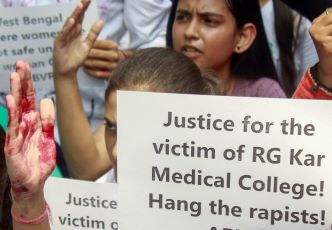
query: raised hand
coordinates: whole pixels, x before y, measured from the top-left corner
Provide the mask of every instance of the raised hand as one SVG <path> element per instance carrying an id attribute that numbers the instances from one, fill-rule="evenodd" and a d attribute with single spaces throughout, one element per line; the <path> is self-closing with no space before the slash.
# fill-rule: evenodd
<path id="1" fill-rule="evenodd" d="M 47 178 L 53 170 L 56 164 L 56 151 L 53 132 L 54 126 L 54 110 L 52 101 L 49 99 L 42 100 L 40 106 L 40 114 L 36 109 L 36 102 L 30 69 L 27 63 L 20 61 L 16 63 L 16 72 L 12 73 L 10 77 L 10 93 L 6 98 L 9 119 L 8 124 L 8 130 L 6 138 L 5 151 L 5 155 L 8 173 L 11 183 L 13 197 L 15 200 L 26 199 L 41 191 Z"/>
<path id="2" fill-rule="evenodd" d="M 317 18 L 313 22 L 311 27 L 309 31 L 312 38 L 314 42 L 319 58 L 320 63 L 318 67 L 319 75 L 319 80 L 326 86 L 332 88 L 332 64 L 331 66 L 332 60 L 332 9 L 329 8 Z"/>
<path id="3" fill-rule="evenodd" d="M 54 49 L 53 53 L 54 65 L 54 71 L 57 76 L 66 76 L 76 74 L 77 69 L 81 66 L 83 62 L 87 57 L 102 28 L 102 21 L 97 21 L 91 28 L 86 38 L 82 37 L 82 24 L 84 17 L 84 15 L 90 3 L 90 0 L 81 0 L 71 15 L 67 20 L 64 25 L 61 31 L 55 39 L 54 42 Z"/>

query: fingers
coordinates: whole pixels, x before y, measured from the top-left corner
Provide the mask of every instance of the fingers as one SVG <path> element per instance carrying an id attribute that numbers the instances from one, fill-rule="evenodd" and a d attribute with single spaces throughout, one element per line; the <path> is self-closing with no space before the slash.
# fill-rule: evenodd
<path id="1" fill-rule="evenodd" d="M 25 118 L 24 120 L 24 117 L 19 125 L 19 136 L 20 134 L 23 141 L 26 138 L 28 133 L 29 127 L 27 124 Z"/>
<path id="2" fill-rule="evenodd" d="M 332 23 L 332 12 L 331 8 L 327 8 L 322 14 L 313 21 L 313 23 L 321 23 L 323 25 L 327 25 Z"/>
<path id="3" fill-rule="evenodd" d="M 60 40 L 63 44 L 64 46 L 68 41 L 73 39 L 69 36 L 71 31 L 73 30 L 76 25 L 75 22 L 76 21 L 72 18 L 68 18 L 63 27 L 60 33 L 56 39 L 55 41 Z"/>
<path id="4" fill-rule="evenodd" d="M 25 128 L 27 129 L 26 132 L 28 133 L 19 133 L 19 135 L 21 135 L 24 142 L 31 142 L 33 136 L 38 133 L 37 130 L 40 130 L 41 124 L 40 116 L 38 112 L 34 111 L 34 112 L 27 113 L 23 115 L 22 122 L 26 123 L 27 127 Z"/>
<path id="5" fill-rule="evenodd" d="M 10 95 L 7 96 L 6 99 L 8 111 L 8 117 L 9 119 L 8 124 L 7 147 L 8 153 L 11 152 L 12 153 L 13 148 L 19 149 L 19 146 L 12 146 L 13 141 L 16 140 L 15 143 L 19 144 L 17 140 L 19 136 L 19 129 L 24 137 L 27 132 L 27 125 L 22 123 L 20 126 L 20 122 L 22 121 L 22 116 L 28 112 L 36 110 L 36 99 L 33 85 L 31 75 L 31 71 L 29 66 L 27 62 L 21 61 L 16 62 L 16 72 L 12 73 L 10 79 Z"/>
<path id="6" fill-rule="evenodd" d="M 119 51 L 118 50 L 114 50 L 110 49 L 108 50 L 102 49 L 94 48 L 90 50 L 88 57 L 90 59 L 99 59 L 107 61 L 107 60 L 113 62 L 118 62 L 120 59 Z"/>
<path id="7" fill-rule="evenodd" d="M 14 95 L 7 95 L 6 100 L 8 111 L 8 119 L 7 134 L 6 147 L 9 147 L 10 143 L 17 138 L 18 134 L 19 124 L 19 117 L 17 105 L 13 96 Z M 7 149 L 7 153 L 10 154 L 10 151 L 8 150 Z"/>
<path id="8" fill-rule="evenodd" d="M 326 11 L 322 13 L 319 17 L 314 20 L 311 27 L 310 26 L 309 32 L 313 40 L 318 54 L 320 58 L 321 63 L 322 62 L 324 61 L 324 56 L 326 55 L 330 55 L 327 53 L 331 53 L 332 49 L 332 41 L 331 37 L 332 33 L 332 11 L 331 13 L 329 8 Z"/>
<path id="9" fill-rule="evenodd" d="M 107 79 L 112 76 L 112 71 L 110 70 L 104 70 L 92 69 L 84 68 L 84 71 L 90 76 L 97 78 Z"/>
<path id="10" fill-rule="evenodd" d="M 15 72 L 12 72 L 10 78 L 10 95 L 12 95 L 14 99 L 15 106 L 16 106 L 18 110 L 20 109 L 19 106 L 21 104 L 22 94 L 22 88 L 19 74 Z M 21 120 L 21 113 L 18 113 L 18 119 Z"/>
<path id="11" fill-rule="evenodd" d="M 43 145 L 48 147 L 46 148 L 48 149 L 42 148 L 41 150 L 41 154 L 40 158 L 41 162 L 42 170 L 45 174 L 45 179 L 50 175 L 55 167 L 56 163 L 56 150 L 54 138 L 54 126 L 55 114 L 54 107 L 53 103 L 51 99 L 43 99 L 40 103 L 40 111 L 42 127 L 42 131 L 44 138 L 45 136 Z"/>
<path id="12" fill-rule="evenodd" d="M 118 45 L 115 41 L 111 40 L 98 40 L 94 43 L 94 47 L 95 49 L 108 50 L 118 50 Z"/>
<path id="13" fill-rule="evenodd" d="M 84 15 L 85 11 L 88 7 L 90 3 L 90 0 L 81 0 L 77 5 L 73 12 L 72 13 L 70 17 L 74 18 L 75 20 L 79 19 L 82 15 L 83 13 Z"/>
<path id="14" fill-rule="evenodd" d="M 67 20 L 72 19 L 76 22 L 74 23 L 82 23 L 84 16 L 85 13 L 90 3 L 90 0 L 83 0 L 79 3 L 78 3 L 76 7 L 72 13 Z"/>
<path id="15" fill-rule="evenodd" d="M 82 0 L 76 7 L 72 13 L 65 22 L 60 34 L 59 35 L 56 40 L 60 40 L 63 44 L 64 45 L 76 38 L 81 34 L 82 30 L 82 24 L 84 17 L 84 15 L 90 3 L 90 0 Z"/>
<path id="16" fill-rule="evenodd" d="M 82 32 L 82 25 L 80 24 L 76 24 L 70 31 L 69 30 L 65 39 L 65 44 L 66 44 L 71 41 L 72 41 L 77 38 L 81 36 Z"/>
<path id="17" fill-rule="evenodd" d="M 92 47 L 95 42 L 96 41 L 99 34 L 103 26 L 103 22 L 100 20 L 98 20 L 98 21 L 94 23 L 89 32 L 85 40 L 86 44 L 90 47 Z"/>
<path id="18" fill-rule="evenodd" d="M 84 17 L 84 15 L 86 11 L 89 6 L 91 1 L 89 0 L 83 0 L 81 1 L 82 5 L 82 8 L 74 18 L 77 22 L 78 23 L 82 24 Z"/>
<path id="19" fill-rule="evenodd" d="M 90 58 L 84 61 L 84 67 L 88 68 L 86 69 L 106 70 L 111 71 L 115 69 L 119 64 L 117 61 L 110 61 L 98 59 L 90 59 Z"/>
<path id="20" fill-rule="evenodd" d="M 36 98 L 32 79 L 31 75 L 31 71 L 30 67 L 28 63 L 23 61 L 18 61 L 16 64 L 16 72 L 18 73 L 21 83 L 21 97 L 19 101 L 17 101 L 19 106 L 20 104 L 23 113 L 31 111 L 36 111 Z"/>
<path id="21" fill-rule="evenodd" d="M 71 15 L 70 18 L 72 18 L 78 23 L 82 23 L 84 16 L 85 13 L 90 4 L 90 0 L 81 0 L 80 4 L 79 2 L 78 4 Z"/>
<path id="22" fill-rule="evenodd" d="M 54 126 L 55 114 L 54 107 L 53 103 L 51 99 L 42 99 L 40 103 L 40 112 L 42 127 L 42 132 L 48 137 L 53 138 L 54 134 Z"/>
<path id="23" fill-rule="evenodd" d="M 83 62 L 84 67 L 84 71 L 88 74 L 93 77 L 100 78 L 109 78 L 111 75 L 113 70 L 119 65 L 120 59 L 120 54 L 118 48 L 117 43 L 111 40 L 96 40 L 93 47 L 90 51 L 87 59 Z"/>

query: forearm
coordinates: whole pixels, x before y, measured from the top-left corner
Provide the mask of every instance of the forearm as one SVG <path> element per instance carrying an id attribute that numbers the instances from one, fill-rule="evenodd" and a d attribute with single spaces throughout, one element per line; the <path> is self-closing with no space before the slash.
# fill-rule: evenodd
<path id="1" fill-rule="evenodd" d="M 94 138 L 99 154 L 106 156 L 104 160 L 105 164 L 104 163 L 105 169 L 103 172 L 103 174 L 107 172 L 111 167 L 113 167 L 114 162 L 112 162 L 107 151 L 105 140 L 105 125 L 103 124 L 101 124 L 94 133 Z"/>
<path id="2" fill-rule="evenodd" d="M 97 39 L 104 23 L 99 20 L 92 25 L 86 37 L 82 37 L 82 23 L 84 18 L 84 14 L 89 6 L 91 0 L 81 0 L 78 4 L 63 26 L 61 31 L 54 40 L 53 59 L 54 81 L 56 96 L 56 103 L 58 119 L 58 125 L 61 143 L 67 165 L 69 170 L 73 177 L 83 179 L 91 179 L 92 175 L 98 173 L 100 168 L 99 163 L 101 162 L 88 121 L 83 110 L 76 74 L 78 69 L 87 58 L 89 53 Z"/>
<path id="3" fill-rule="evenodd" d="M 72 177 L 80 179 L 86 179 L 90 180 L 95 178 L 97 175 L 101 174 L 100 169 L 101 168 L 100 163 L 99 156 L 92 132 L 91 131 L 87 118 L 84 112 L 76 76 L 62 76 L 56 75 L 55 78 L 56 103 L 57 111 L 58 126 L 62 148 L 67 165 Z"/>
<path id="4" fill-rule="evenodd" d="M 12 213 L 17 218 L 21 219 L 16 221 L 14 216 L 13 218 L 13 230 L 49 230 L 50 228 L 48 214 L 48 209 L 44 197 L 43 190 L 41 190 L 33 195 L 24 195 L 18 196 L 12 192 Z M 36 220 L 40 218 L 40 221 Z M 22 222 L 20 220 L 25 220 Z"/>

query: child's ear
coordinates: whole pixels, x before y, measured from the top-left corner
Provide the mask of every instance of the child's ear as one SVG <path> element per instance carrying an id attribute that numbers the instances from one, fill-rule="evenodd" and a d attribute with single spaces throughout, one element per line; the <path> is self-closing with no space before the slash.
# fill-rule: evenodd
<path id="1" fill-rule="evenodd" d="M 239 54 L 244 52 L 248 49 L 250 48 L 256 37 L 257 32 L 256 27 L 253 23 L 246 23 L 238 32 L 237 37 L 237 41 L 234 48 L 234 52 Z"/>

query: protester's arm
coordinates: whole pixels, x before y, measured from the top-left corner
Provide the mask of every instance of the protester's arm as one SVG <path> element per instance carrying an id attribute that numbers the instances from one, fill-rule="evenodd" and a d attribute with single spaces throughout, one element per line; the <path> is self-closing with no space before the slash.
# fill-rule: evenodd
<path id="1" fill-rule="evenodd" d="M 96 130 L 93 135 L 94 135 L 94 138 L 99 154 L 106 155 L 110 156 L 109 155 L 107 151 L 105 140 L 105 124 L 101 124 Z M 111 162 L 112 167 L 114 165 L 114 161 L 113 163 L 109 157 L 109 159 Z"/>
<path id="2" fill-rule="evenodd" d="M 67 165 L 72 177 L 82 179 L 95 179 L 107 170 L 111 166 L 109 158 L 107 154 L 103 154 L 98 152 L 95 141 L 85 114 L 83 110 L 76 74 L 78 69 L 87 57 L 102 27 L 102 22 L 98 21 L 92 26 L 86 38 L 83 38 L 81 34 L 82 30 L 82 23 L 85 12 L 90 2 L 89 0 L 82 0 L 72 14 L 65 23 L 61 32 L 56 38 L 54 42 L 54 78 L 56 98 L 58 125 L 61 143 L 62 148 Z"/>
<path id="3" fill-rule="evenodd" d="M 13 230 L 48 230 L 50 229 L 48 216 L 49 214 L 48 208 L 45 201 L 43 191 L 42 189 L 39 193 L 35 193 L 34 195 L 27 198 L 18 198 L 12 195 L 12 213 L 15 213 L 21 219 L 25 221 L 29 221 L 32 223 L 28 225 L 26 223 L 20 223 L 13 219 Z M 37 219 L 43 219 L 40 224 Z"/>
<path id="4" fill-rule="evenodd" d="M 11 74 L 10 83 L 10 93 L 6 98 L 9 119 L 5 147 L 5 155 L 8 174 L 11 184 L 12 207 L 11 212 L 13 219 L 13 230 L 46 230 L 50 229 L 48 219 L 48 206 L 44 198 L 43 192 L 45 181 L 53 170 L 56 164 L 56 151 L 54 137 L 54 110 L 52 101 L 49 99 L 42 100 L 40 106 L 40 114 L 36 109 L 36 98 L 34 92 L 31 76 L 30 69 L 27 63 L 19 61 L 16 66 L 16 72 Z"/>
<path id="5" fill-rule="evenodd" d="M 332 64 L 331 66 L 332 60 L 332 11 L 328 9 L 314 20 L 311 27 L 309 31 L 312 38 L 314 42 L 319 58 L 318 71 L 318 77 L 320 82 L 328 88 L 332 88 Z"/>
<path id="6" fill-rule="evenodd" d="M 292 98 L 332 99 L 332 33 L 332 12 L 326 11 L 314 20 L 312 25 L 309 31 L 315 45 L 319 58 L 319 63 L 307 71 L 304 76 L 296 90 Z"/>

